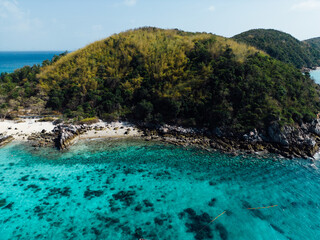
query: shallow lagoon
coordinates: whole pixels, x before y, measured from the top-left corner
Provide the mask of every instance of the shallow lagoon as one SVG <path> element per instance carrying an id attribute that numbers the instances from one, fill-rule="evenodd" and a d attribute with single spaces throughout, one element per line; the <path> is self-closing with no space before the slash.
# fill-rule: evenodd
<path id="1" fill-rule="evenodd" d="M 318 70 L 314 70 L 310 71 L 310 74 L 313 79 L 314 79 L 317 84 L 320 84 L 320 69 L 316 69 Z"/>
<path id="2" fill-rule="evenodd" d="M 72 147 L 68 152 L 60 153 L 52 149 L 34 150 L 25 145 L 12 144 L 0 150 L 0 239 L 160 239 L 313 239 L 320 239 L 320 175 L 319 170 L 313 169 L 307 160 L 292 160 L 243 156 L 233 157 L 224 154 L 210 153 L 195 149 L 187 149 L 156 143 L 133 140 L 83 141 Z M 275 205 L 279 207 L 259 210 L 247 210 L 247 208 Z M 226 210 L 225 214 L 212 223 L 207 225 L 213 219 Z"/>

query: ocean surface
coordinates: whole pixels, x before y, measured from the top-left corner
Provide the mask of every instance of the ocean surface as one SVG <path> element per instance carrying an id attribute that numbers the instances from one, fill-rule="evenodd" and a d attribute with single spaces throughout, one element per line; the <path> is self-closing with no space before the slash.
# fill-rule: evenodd
<path id="1" fill-rule="evenodd" d="M 45 60 L 51 60 L 53 56 L 62 53 L 62 51 L 34 51 L 32 52 L 0 52 L 0 73 L 5 72 L 11 73 L 15 70 L 19 68 L 21 68 L 27 65 L 31 66 L 35 64 L 40 64 Z"/>
<path id="2" fill-rule="evenodd" d="M 320 172 L 307 160 L 296 159 L 292 160 L 274 157 L 240 156 L 234 157 L 225 154 L 213 153 L 191 148 L 187 149 L 159 143 L 128 139 L 124 140 L 102 140 L 80 141 L 68 151 L 62 153 L 52 149 L 44 149 L 36 150 L 26 145 L 14 143 L 0 149 L 0 239 L 150 239 L 179 239 L 264 240 L 286 239 L 297 240 L 320 240 Z M 274 207 L 252 210 L 247 208 L 274 206 Z M 320 167 L 320 163 L 316 162 L 315 166 Z"/>
<path id="3" fill-rule="evenodd" d="M 313 79 L 314 79 L 317 84 L 320 84 L 320 69 L 316 70 L 310 71 L 310 74 Z"/>

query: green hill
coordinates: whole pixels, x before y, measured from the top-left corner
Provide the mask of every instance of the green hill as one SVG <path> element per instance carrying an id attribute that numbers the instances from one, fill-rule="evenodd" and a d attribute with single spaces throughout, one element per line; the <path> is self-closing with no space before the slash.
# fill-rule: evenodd
<path id="1" fill-rule="evenodd" d="M 319 110 L 319 94 L 313 81 L 293 66 L 281 62 L 254 48 L 227 38 L 205 33 L 192 33 L 175 30 L 165 30 L 154 28 L 142 28 L 121 33 L 89 45 L 77 51 L 61 57 L 39 69 L 23 69 L 11 74 L 0 75 L 0 92 L 7 103 L 2 105 L 3 109 L 10 109 L 10 103 L 18 103 L 11 108 L 29 108 L 27 99 L 33 98 L 39 104 L 44 102 L 47 109 L 63 112 L 66 116 L 79 118 L 97 116 L 107 119 L 116 119 L 121 117 L 155 123 L 169 123 L 212 128 L 219 126 L 228 126 L 240 131 L 256 128 L 264 128 L 272 121 L 292 124 L 310 120 Z"/>
<path id="2" fill-rule="evenodd" d="M 310 45 L 314 48 L 319 50 L 320 52 L 320 37 L 316 38 L 314 38 L 306 40 L 304 42 Z"/>
<path id="3" fill-rule="evenodd" d="M 286 63 L 290 63 L 299 68 L 307 67 L 309 68 L 314 67 L 320 65 L 320 48 L 315 48 L 313 44 L 309 44 L 312 42 L 306 41 L 300 41 L 288 34 L 280 31 L 269 29 L 254 29 L 240 34 L 233 37 L 237 41 L 246 43 L 264 51 L 270 55 L 270 56 L 275 58 Z"/>

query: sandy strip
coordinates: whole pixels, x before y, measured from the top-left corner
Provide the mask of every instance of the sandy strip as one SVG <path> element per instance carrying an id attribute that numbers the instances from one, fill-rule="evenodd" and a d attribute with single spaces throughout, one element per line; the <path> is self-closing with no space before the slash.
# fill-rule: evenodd
<path id="1" fill-rule="evenodd" d="M 91 125 L 91 126 L 96 127 L 103 127 L 104 129 L 100 131 L 101 130 L 91 130 L 79 136 L 80 139 L 85 139 L 104 138 L 111 138 L 116 137 L 114 138 L 125 137 L 138 137 L 142 135 L 142 132 L 141 132 L 133 125 L 129 123 L 123 122 L 119 122 L 107 123 L 100 121 L 99 123 Z"/>
<path id="2" fill-rule="evenodd" d="M 51 132 L 55 126 L 50 122 L 35 122 L 39 119 L 29 119 L 27 120 L 21 120 L 17 121 L 5 120 L 0 122 L 0 132 L 1 134 L 14 136 L 15 140 L 23 141 L 27 141 L 28 136 L 29 136 L 33 133 L 38 133 L 44 130 L 48 132 Z"/>
<path id="3" fill-rule="evenodd" d="M 36 122 L 40 119 L 26 119 L 28 120 L 13 121 L 9 120 L 5 120 L 0 122 L 0 134 L 9 135 L 14 136 L 15 140 L 22 141 L 27 141 L 28 136 L 34 133 L 39 133 L 44 130 L 47 132 L 51 132 L 54 128 L 56 126 L 51 123 L 53 122 Z M 104 129 L 102 130 L 91 130 L 83 134 L 78 138 L 82 139 L 106 138 L 117 137 L 135 137 L 143 135 L 134 125 L 124 122 L 118 122 L 108 123 L 101 121 L 95 124 L 91 125 L 94 129 L 96 127 Z"/>

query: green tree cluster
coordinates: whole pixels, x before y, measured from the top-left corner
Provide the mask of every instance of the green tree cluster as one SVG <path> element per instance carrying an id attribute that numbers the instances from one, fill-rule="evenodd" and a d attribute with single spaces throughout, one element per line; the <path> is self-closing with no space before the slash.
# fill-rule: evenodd
<path id="1" fill-rule="evenodd" d="M 311 68 L 320 65 L 320 46 L 316 47 L 313 41 L 300 41 L 288 34 L 283 32 L 271 29 L 255 29 L 244 32 L 233 37 L 236 41 L 242 42 L 255 47 L 264 51 L 270 55 L 270 56 L 275 58 L 286 63 L 292 64 L 300 69 L 304 67 Z"/>
<path id="2" fill-rule="evenodd" d="M 314 38 L 303 41 L 304 42 L 307 44 L 311 45 L 313 48 L 318 50 L 319 52 L 320 50 L 320 37 L 316 37 L 318 38 Z"/>
<path id="3" fill-rule="evenodd" d="M 30 112 L 36 114 L 40 114 L 45 108 L 48 97 L 46 92 L 43 91 L 39 84 L 39 80 L 37 76 L 41 70 L 41 66 L 38 64 L 31 66 L 26 66 L 20 69 L 15 70 L 13 73 L 1 73 L 0 78 L 0 117 L 12 116 L 9 114 L 13 113 L 13 115 L 19 111 L 26 112 Z M 45 60 L 42 64 L 42 66 L 47 66 L 51 65 L 67 54 L 67 51 L 59 55 L 55 55 L 52 60 Z"/>

